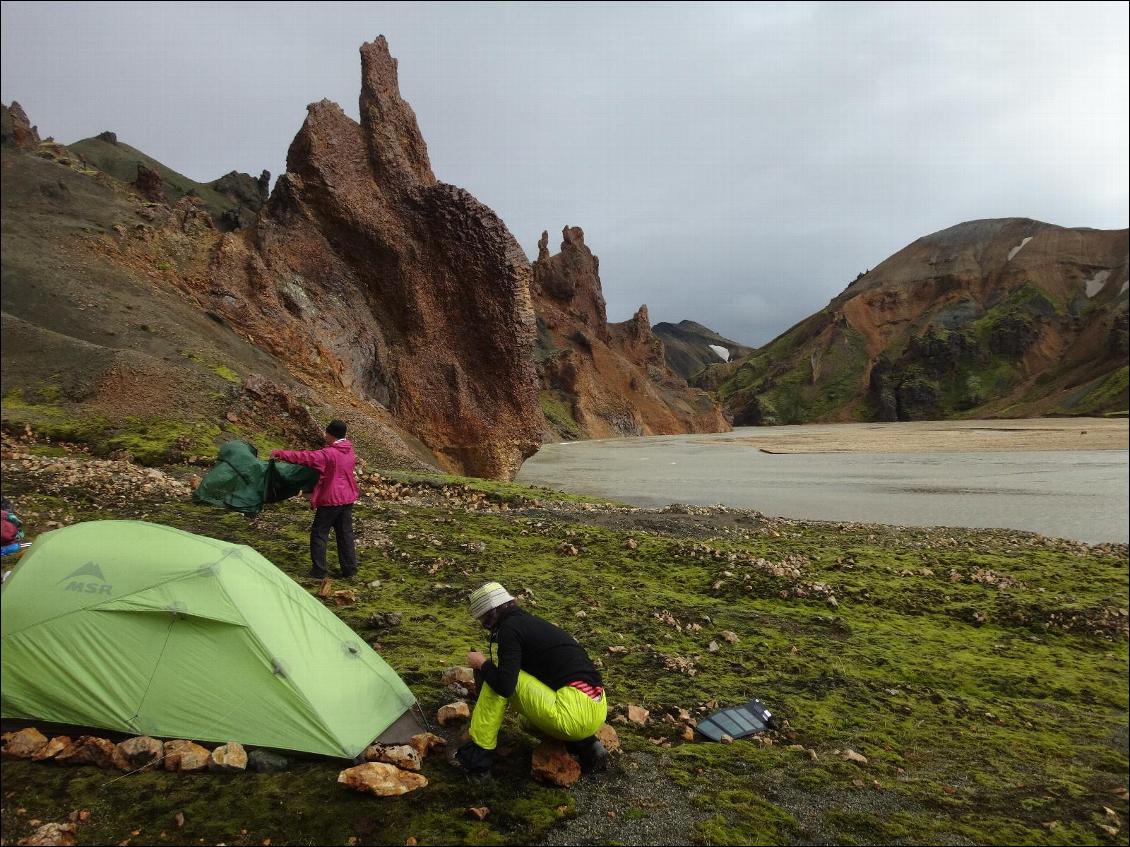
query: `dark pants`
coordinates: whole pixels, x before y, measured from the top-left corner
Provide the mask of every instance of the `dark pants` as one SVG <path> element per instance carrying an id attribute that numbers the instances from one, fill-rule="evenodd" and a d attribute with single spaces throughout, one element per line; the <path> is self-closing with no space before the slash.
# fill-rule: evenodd
<path id="1" fill-rule="evenodd" d="M 334 530 L 340 567 L 343 576 L 351 576 L 356 573 L 357 568 L 352 521 L 352 504 L 337 506 L 323 506 L 317 507 L 310 531 L 310 548 L 313 571 L 319 574 L 326 574 L 326 551 L 330 528 Z"/>

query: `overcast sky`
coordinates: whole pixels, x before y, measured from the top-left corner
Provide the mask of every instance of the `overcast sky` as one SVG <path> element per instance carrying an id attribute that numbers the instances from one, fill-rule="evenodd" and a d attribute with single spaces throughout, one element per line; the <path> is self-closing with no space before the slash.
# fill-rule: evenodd
<path id="1" fill-rule="evenodd" d="M 416 112 L 438 179 L 464 187 L 499 213 L 530 255 L 545 228 L 556 251 L 564 224 L 583 226 L 589 247 L 598 255 L 610 320 L 625 320 L 646 301 L 653 322 L 695 319 L 738 341 L 760 345 L 823 306 L 857 275 L 921 236 L 969 219 L 1023 216 L 1071 227 L 1124 228 L 1128 223 L 1128 79 L 1130 34 L 1127 3 L 821 4 L 641 4 L 28 3 L 4 2 L 2 9 L 2 100 L 19 100 L 42 133 L 69 143 L 105 130 L 197 181 L 211 180 L 233 169 L 278 174 L 309 102 L 329 97 L 357 117 L 360 44 L 384 33 L 399 63 L 401 92 Z"/>

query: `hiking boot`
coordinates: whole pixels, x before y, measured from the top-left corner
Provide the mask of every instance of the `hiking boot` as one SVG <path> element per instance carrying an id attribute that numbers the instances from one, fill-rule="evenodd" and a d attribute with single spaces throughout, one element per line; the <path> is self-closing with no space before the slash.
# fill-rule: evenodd
<path id="1" fill-rule="evenodd" d="M 312 569 L 305 574 L 306 578 L 319 580 L 323 579 L 329 575 L 326 571 L 319 571 L 315 569 Z"/>
<path id="2" fill-rule="evenodd" d="M 339 578 L 341 580 L 347 582 L 353 582 L 357 575 L 354 571 L 350 573 L 342 573 Z"/>
<path id="3" fill-rule="evenodd" d="M 470 776 L 477 779 L 485 779 L 489 778 L 494 759 L 494 751 L 484 749 L 472 741 L 468 741 L 456 750 L 451 762 Z"/>
<path id="4" fill-rule="evenodd" d="M 603 771 L 607 765 L 608 753 L 602 742 L 594 736 L 590 736 L 589 738 L 572 742 L 566 742 L 565 746 L 567 751 L 578 758 L 581 766 L 582 773 L 590 773 Z"/>

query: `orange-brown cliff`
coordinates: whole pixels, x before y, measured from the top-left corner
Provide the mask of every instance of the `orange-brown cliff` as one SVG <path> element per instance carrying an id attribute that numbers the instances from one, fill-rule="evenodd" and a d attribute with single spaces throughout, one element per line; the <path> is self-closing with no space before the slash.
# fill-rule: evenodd
<path id="1" fill-rule="evenodd" d="M 633 318 L 622 323 L 608 324 L 599 273 L 599 261 L 585 244 L 582 229 L 566 226 L 563 231 L 560 252 L 551 256 L 548 246 L 548 233 L 543 233 L 533 271 L 532 291 L 538 326 L 537 360 L 542 392 L 542 408 L 554 435 L 569 438 L 726 431 L 730 428 L 716 403 L 705 392 L 692 388 L 666 365 L 662 341 L 652 334 L 646 306 L 641 306 Z"/>
<path id="2" fill-rule="evenodd" d="M 206 307 L 261 340 L 261 344 L 312 380 L 332 379 L 353 394 L 388 407 L 397 422 L 427 445 L 450 469 L 480 476 L 510 477 L 539 444 L 541 425 L 533 360 L 534 316 L 529 295 L 529 261 L 502 221 L 466 191 L 436 180 L 413 110 L 399 95 L 396 64 L 383 36 L 363 46 L 359 124 L 328 100 L 309 105 L 307 119 L 288 150 L 287 166 L 253 228 L 224 235 L 217 248 L 207 290 L 200 293 Z"/>

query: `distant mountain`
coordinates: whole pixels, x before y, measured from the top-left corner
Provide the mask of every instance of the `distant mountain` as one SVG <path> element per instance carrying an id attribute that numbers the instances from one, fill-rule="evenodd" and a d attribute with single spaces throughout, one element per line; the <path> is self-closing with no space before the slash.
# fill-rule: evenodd
<path id="1" fill-rule="evenodd" d="M 694 381 L 717 392 L 736 425 L 817 421 L 886 420 L 1124 413 L 1128 407 L 1128 230 L 1069 229 L 1025 218 L 970 221 L 916 240 L 856 280 L 825 307 L 738 363 L 711 366 Z"/>
<path id="2" fill-rule="evenodd" d="M 755 349 L 723 337 L 709 328 L 690 320 L 684 320 L 676 324 L 661 322 L 652 327 L 653 333 L 663 340 L 666 359 L 669 366 L 682 377 L 689 380 L 696 376 L 709 365 L 723 363 L 743 358 L 753 353 Z"/>

